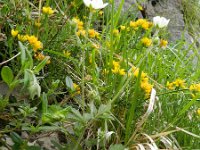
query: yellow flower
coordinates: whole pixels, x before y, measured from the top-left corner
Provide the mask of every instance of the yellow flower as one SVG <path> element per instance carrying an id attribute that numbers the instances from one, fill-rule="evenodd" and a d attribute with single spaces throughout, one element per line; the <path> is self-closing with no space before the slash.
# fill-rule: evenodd
<path id="1" fill-rule="evenodd" d="M 114 29 L 113 32 L 114 35 L 117 36 L 119 35 L 119 30 L 118 29 Z"/>
<path id="2" fill-rule="evenodd" d="M 43 13 L 46 14 L 50 15 L 54 13 L 54 9 L 53 11 L 51 7 L 43 7 L 42 10 Z"/>
<path id="3" fill-rule="evenodd" d="M 196 84 L 189 85 L 191 86 L 189 88 L 191 92 L 192 91 L 200 92 L 200 83 Z"/>
<path id="4" fill-rule="evenodd" d="M 84 23 L 81 21 L 80 21 L 77 23 L 79 31 L 80 29 L 84 29 L 83 28 Z"/>
<path id="5" fill-rule="evenodd" d="M 17 36 L 19 41 L 22 41 L 23 42 L 27 40 L 27 36 L 18 34 Z"/>
<path id="6" fill-rule="evenodd" d="M 80 37 L 81 36 L 85 36 L 86 35 L 86 31 L 84 30 L 79 30 L 75 33 Z"/>
<path id="7" fill-rule="evenodd" d="M 76 94 L 80 94 L 80 86 L 75 83 L 73 83 L 73 86 L 74 90 L 78 93 Z"/>
<path id="8" fill-rule="evenodd" d="M 132 68 L 132 69 L 134 77 L 138 77 L 139 73 L 139 68 L 133 67 Z"/>
<path id="9" fill-rule="evenodd" d="M 26 37 L 29 43 L 33 48 L 33 49 L 36 53 L 36 51 L 43 48 L 43 46 L 42 42 L 39 41 L 38 38 L 33 35 L 31 36 L 26 35 Z"/>
<path id="10" fill-rule="evenodd" d="M 130 27 L 136 28 L 137 27 L 138 27 L 137 23 L 133 21 L 130 21 Z"/>
<path id="11" fill-rule="evenodd" d="M 146 37 L 145 37 L 141 39 L 142 44 L 146 46 L 147 47 L 151 46 L 152 42 L 152 40 Z"/>
<path id="12" fill-rule="evenodd" d="M 39 28 L 41 25 L 41 23 L 37 21 L 35 22 L 35 26 Z"/>
<path id="13" fill-rule="evenodd" d="M 103 11 L 99 11 L 99 15 L 102 16 L 103 15 Z"/>
<path id="14" fill-rule="evenodd" d="M 114 68 L 119 68 L 120 66 L 119 62 L 115 61 L 113 61 L 113 64 Z"/>
<path id="15" fill-rule="evenodd" d="M 200 117 L 200 108 L 197 109 L 197 113 Z"/>
<path id="16" fill-rule="evenodd" d="M 66 50 L 67 51 L 63 51 L 64 56 L 68 58 L 71 54 L 70 52 Z"/>
<path id="17" fill-rule="evenodd" d="M 12 37 L 16 37 L 18 35 L 19 31 L 17 30 L 12 29 L 11 32 Z"/>
<path id="18" fill-rule="evenodd" d="M 177 79 L 173 82 L 176 87 L 185 88 L 185 80 L 179 79 Z"/>
<path id="19" fill-rule="evenodd" d="M 160 46 L 162 47 L 166 47 L 168 43 L 168 41 L 166 40 L 161 39 L 160 42 Z"/>
<path id="20" fill-rule="evenodd" d="M 167 85 L 166 85 L 169 90 L 173 90 L 175 88 L 173 83 L 171 83 L 168 81 L 167 80 Z"/>
<path id="21" fill-rule="evenodd" d="M 81 21 L 80 20 L 79 18 L 73 18 L 72 21 L 76 23 L 78 27 L 79 30 L 83 30 L 83 25 L 85 24 Z"/>
<path id="22" fill-rule="evenodd" d="M 31 45 L 38 41 L 38 38 L 32 35 L 33 36 L 28 36 L 27 39 L 28 41 Z"/>
<path id="23" fill-rule="evenodd" d="M 140 11 L 144 10 L 142 9 L 144 8 L 140 5 L 137 6 Z"/>
<path id="24" fill-rule="evenodd" d="M 126 27 L 122 25 L 121 24 L 120 28 L 122 31 L 126 29 Z"/>
<path id="25" fill-rule="evenodd" d="M 114 74 L 125 75 L 126 74 L 125 69 L 121 69 L 119 62 L 115 61 L 113 61 L 113 67 L 112 71 Z"/>
<path id="26" fill-rule="evenodd" d="M 36 51 L 43 48 L 43 46 L 42 42 L 38 41 L 37 41 L 31 46 L 33 46 L 33 50 Z"/>
<path id="27" fill-rule="evenodd" d="M 136 21 L 136 22 L 138 26 L 140 26 L 148 21 L 144 20 L 146 19 L 141 19 L 141 18 Z"/>
<path id="28" fill-rule="evenodd" d="M 123 75 L 122 76 L 126 74 L 125 69 L 119 69 L 119 75 Z"/>
<path id="29" fill-rule="evenodd" d="M 45 56 L 41 53 L 38 52 L 34 54 L 34 56 L 37 60 L 41 61 L 45 59 L 47 57 Z M 51 60 L 50 62 L 50 59 L 49 59 L 46 64 L 50 64 Z"/>
<path id="30" fill-rule="evenodd" d="M 99 33 L 93 29 L 89 29 L 88 32 L 90 38 L 93 38 L 98 37 Z"/>
<path id="31" fill-rule="evenodd" d="M 144 22 L 141 26 L 143 29 L 148 30 L 150 26 L 149 22 L 145 21 L 147 22 Z"/>
<path id="32" fill-rule="evenodd" d="M 138 19 L 138 20 L 134 22 L 132 21 L 130 21 L 130 27 L 132 27 L 137 30 L 139 27 L 143 28 L 144 30 L 148 30 L 152 25 L 152 23 L 147 21 L 146 19 Z"/>
<path id="33" fill-rule="evenodd" d="M 146 73 L 142 71 L 141 74 L 141 81 L 144 82 L 148 82 L 149 79 L 148 78 L 147 73 Z M 139 68 L 133 67 L 132 68 L 132 69 L 134 77 L 138 78 L 139 72 Z"/>
<path id="34" fill-rule="evenodd" d="M 140 87 L 144 90 L 145 94 L 145 96 L 147 99 L 150 95 L 151 91 L 153 87 L 154 86 L 147 82 L 142 82 L 140 86 L 142 86 Z"/>
<path id="35" fill-rule="evenodd" d="M 181 79 L 176 79 L 175 81 L 170 83 L 170 82 L 167 81 L 167 88 L 171 90 L 175 89 L 176 87 L 179 88 L 186 88 L 185 85 L 185 81 Z"/>

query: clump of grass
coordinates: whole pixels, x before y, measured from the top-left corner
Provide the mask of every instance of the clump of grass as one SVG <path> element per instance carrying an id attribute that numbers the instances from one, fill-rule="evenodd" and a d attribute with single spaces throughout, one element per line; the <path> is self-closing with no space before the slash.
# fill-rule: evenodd
<path id="1" fill-rule="evenodd" d="M 200 30 L 199 32 L 200 16 L 199 17 L 198 13 L 200 10 L 200 4 L 198 0 L 194 0 L 190 1 L 186 0 L 182 0 L 182 3 L 184 15 L 185 22 L 190 34 L 191 34 L 194 39 L 197 40 L 199 39 L 199 35 L 198 37 Z"/>

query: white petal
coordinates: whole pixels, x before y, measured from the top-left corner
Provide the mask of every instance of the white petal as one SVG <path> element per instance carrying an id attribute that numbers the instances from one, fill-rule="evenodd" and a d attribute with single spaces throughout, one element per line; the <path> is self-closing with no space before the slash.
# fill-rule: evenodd
<path id="1" fill-rule="evenodd" d="M 83 0 L 84 4 L 88 7 L 91 5 L 92 1 L 90 0 Z"/>
<path id="2" fill-rule="evenodd" d="M 107 6 L 109 4 L 107 3 L 103 3 L 103 1 L 101 0 L 83 0 L 84 4 L 88 7 L 90 7 L 90 6 L 95 9 L 101 9 Z"/>
<path id="3" fill-rule="evenodd" d="M 110 131 L 105 134 L 106 139 L 107 139 L 114 133 L 116 132 Z"/>

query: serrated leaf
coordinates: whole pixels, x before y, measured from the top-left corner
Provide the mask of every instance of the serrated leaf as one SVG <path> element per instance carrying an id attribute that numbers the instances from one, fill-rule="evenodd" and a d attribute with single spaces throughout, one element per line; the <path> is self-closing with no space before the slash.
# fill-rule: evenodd
<path id="1" fill-rule="evenodd" d="M 6 82 L 10 87 L 10 85 L 12 82 L 14 78 L 13 72 L 12 71 L 8 66 L 4 66 L 1 71 L 1 76 L 4 82 Z"/>

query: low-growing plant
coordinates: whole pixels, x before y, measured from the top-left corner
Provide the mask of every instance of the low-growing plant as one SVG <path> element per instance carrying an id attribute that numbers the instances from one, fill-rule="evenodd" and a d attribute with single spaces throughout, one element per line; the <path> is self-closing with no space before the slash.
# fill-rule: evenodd
<path id="1" fill-rule="evenodd" d="M 0 52 L 3 59 L 1 66 L 1 78 L 9 87 L 7 94 L 0 97 L 1 113 L 10 117 L 5 118 L 0 114 L 0 120 L 2 121 L 0 135 L 5 136 L 9 132 L 14 144 L 9 146 L 1 137 L 0 141 L 5 147 L 16 149 L 40 149 L 37 144 L 31 147 L 29 141 L 32 136 L 44 133 L 63 133 L 65 142 L 57 141 L 51 141 L 56 149 L 108 149 L 112 150 L 133 149 L 190 149 L 199 148 L 199 102 L 200 83 L 198 83 L 199 75 L 198 67 L 200 63 L 196 57 L 198 51 L 194 45 L 189 45 L 187 50 L 184 42 L 180 40 L 175 43 L 168 43 L 166 35 L 169 20 L 158 17 L 152 21 L 147 19 L 123 18 L 121 12 L 124 0 L 119 5 L 118 9 L 114 9 L 114 1 L 109 1 L 109 5 L 102 3 L 100 11 L 89 1 L 57 1 L 53 0 L 41 1 L 27 1 L 23 3 L 19 0 L 10 2 L 2 1 L 2 14 L 11 20 L 4 19 L 0 24 L 7 23 L 0 31 L 7 36 L 7 40 L 3 42 L 3 51 Z M 23 91 L 28 93 L 24 99 L 16 98 L 14 102 L 11 95 L 17 87 L 19 94 Z M 19 135 L 25 131 L 29 138 L 24 139 Z M 191 49 L 195 54 L 188 55 Z M 195 65 L 193 59 L 196 59 Z"/>

